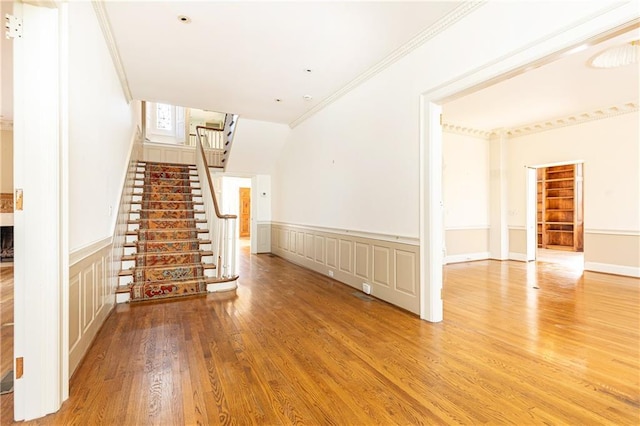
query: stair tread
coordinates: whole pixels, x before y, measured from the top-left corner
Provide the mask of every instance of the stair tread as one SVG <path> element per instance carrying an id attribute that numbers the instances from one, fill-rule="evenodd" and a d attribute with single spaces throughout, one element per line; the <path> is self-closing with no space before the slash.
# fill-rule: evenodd
<path id="1" fill-rule="evenodd" d="M 199 233 L 206 233 L 210 230 L 203 228 L 172 228 L 170 229 L 142 229 L 143 231 L 150 232 L 160 232 L 158 233 L 167 232 L 172 232 L 177 231 L 181 232 L 186 231 L 195 231 Z M 133 231 L 127 231 L 125 235 L 138 235 L 139 230 L 135 230 Z M 185 241 L 183 240 L 175 240 L 178 241 Z"/>
<path id="2" fill-rule="evenodd" d="M 166 255 L 189 254 L 194 254 L 199 253 L 202 257 L 213 256 L 213 251 L 209 250 L 193 250 L 191 251 L 186 251 L 164 252 L 154 252 L 138 253 L 127 255 L 123 255 L 121 259 L 123 261 L 135 261 L 137 257 L 142 256 L 159 256 Z"/>
<path id="3" fill-rule="evenodd" d="M 140 160 L 136 163 L 139 165 L 144 164 L 144 165 L 148 164 L 155 165 L 179 166 L 183 166 L 193 168 L 194 168 L 198 167 L 194 164 L 173 163 L 169 162 L 158 162 L 152 161 Z"/>
<path id="4" fill-rule="evenodd" d="M 174 269 L 182 267 L 186 267 L 201 266 L 205 270 L 215 269 L 217 268 L 215 264 L 203 263 L 183 263 L 185 264 L 171 265 L 163 265 L 143 266 L 141 267 L 137 266 L 126 269 L 121 269 L 118 275 L 122 277 L 127 276 L 133 275 L 134 271 L 140 269 L 144 269 L 148 270 L 153 269 Z"/>
<path id="5" fill-rule="evenodd" d="M 209 239 L 185 239 L 183 240 L 163 240 L 160 242 L 165 243 L 177 243 L 192 242 L 196 242 L 202 245 L 211 244 L 213 242 Z M 129 248 L 136 248 L 137 246 L 138 241 L 134 242 L 130 242 L 124 243 L 124 247 Z M 153 242 L 153 240 L 149 241 L 145 241 L 148 242 Z"/>
<path id="6" fill-rule="evenodd" d="M 129 224 L 140 224 L 141 222 L 150 221 L 183 221 L 192 220 L 196 223 L 207 223 L 206 219 L 184 218 L 146 218 L 144 219 L 130 219 L 126 222 Z"/>

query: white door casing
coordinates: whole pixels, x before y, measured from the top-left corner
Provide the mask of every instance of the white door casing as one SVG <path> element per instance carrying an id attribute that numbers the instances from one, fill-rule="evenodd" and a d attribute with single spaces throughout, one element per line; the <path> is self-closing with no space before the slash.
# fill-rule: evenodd
<path id="1" fill-rule="evenodd" d="M 66 39 L 66 5 L 61 3 L 58 7 L 41 7 L 15 2 L 13 14 L 23 19 L 23 37 L 14 40 L 14 186 L 23 192 L 23 210 L 15 211 L 14 308 L 14 356 L 24 360 L 24 375 L 14 381 L 14 419 L 29 420 L 57 411 L 68 393 L 68 379 L 67 375 L 68 347 L 64 344 L 68 329 L 66 308 L 68 297 L 64 284 L 68 279 L 68 251 L 66 234 L 65 175 L 61 169 L 66 164 L 67 126 L 63 124 L 66 120 Z"/>

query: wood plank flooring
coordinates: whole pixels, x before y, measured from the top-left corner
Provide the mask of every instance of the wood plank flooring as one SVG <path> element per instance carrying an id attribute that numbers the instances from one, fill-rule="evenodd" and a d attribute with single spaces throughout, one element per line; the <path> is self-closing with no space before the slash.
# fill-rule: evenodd
<path id="1" fill-rule="evenodd" d="M 378 300 L 354 297 L 352 288 L 269 255 L 249 256 L 243 247 L 240 284 L 236 296 L 228 298 L 214 294 L 164 302 L 117 305 L 71 382 L 71 395 L 59 412 L 31 423 L 46 425 L 86 424 L 125 425 L 162 424 L 318 425 L 421 424 L 591 424 L 638 425 L 640 417 L 639 319 L 640 280 L 601 274 L 570 271 L 553 264 L 486 261 L 449 265 L 445 267 L 444 323 L 432 324 Z M 11 418 L 2 413 L 2 424 L 9 424 Z"/>

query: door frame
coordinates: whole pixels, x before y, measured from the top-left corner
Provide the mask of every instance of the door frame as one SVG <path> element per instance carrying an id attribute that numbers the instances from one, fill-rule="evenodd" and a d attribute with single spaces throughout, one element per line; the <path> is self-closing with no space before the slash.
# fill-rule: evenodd
<path id="1" fill-rule="evenodd" d="M 23 189 L 24 209 L 14 211 L 14 372 L 19 358 L 24 359 L 24 375 L 14 380 L 14 420 L 30 420 L 57 411 L 68 396 L 69 371 L 68 366 L 68 284 L 69 278 L 68 217 L 68 6 L 65 2 L 15 2 L 13 14 L 23 20 L 23 37 L 14 41 L 14 189 Z"/>
<path id="2" fill-rule="evenodd" d="M 420 250 L 420 318 L 432 322 L 439 322 L 443 320 L 443 302 L 442 298 L 444 234 L 442 215 L 442 134 L 441 113 L 443 104 L 525 72 L 530 69 L 550 63 L 571 51 L 586 43 L 594 43 L 611 37 L 615 32 L 634 27 L 640 17 L 634 4 L 631 2 L 614 7 L 607 6 L 586 19 L 571 23 L 540 39 L 534 40 L 506 54 L 422 93 L 419 100 L 420 106 L 419 126 L 420 198 L 419 228 Z"/>

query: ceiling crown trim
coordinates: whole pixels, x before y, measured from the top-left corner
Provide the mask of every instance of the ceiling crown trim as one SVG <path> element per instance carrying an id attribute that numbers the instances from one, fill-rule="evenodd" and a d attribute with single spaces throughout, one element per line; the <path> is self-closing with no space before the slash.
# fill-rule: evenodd
<path id="1" fill-rule="evenodd" d="M 291 122 L 289 126 L 293 128 L 346 94 L 361 84 L 379 73 L 403 57 L 410 53 L 460 20 L 478 8 L 486 3 L 486 0 L 474 1 L 466 2 L 457 7 L 442 18 L 394 51 L 379 62 L 352 80 L 340 89 L 317 104 L 309 110 Z"/>
<path id="2" fill-rule="evenodd" d="M 453 124 L 454 123 L 446 123 L 446 122 L 442 124 L 442 128 L 443 132 L 448 133 L 458 134 L 460 135 L 474 137 L 482 139 L 488 139 L 492 136 L 493 132 L 491 131 Z"/>
<path id="3" fill-rule="evenodd" d="M 514 138 L 541 132 L 584 123 L 596 120 L 609 118 L 624 114 L 635 112 L 639 111 L 639 105 L 637 101 L 633 101 L 594 110 L 542 121 L 509 129 L 505 132 L 510 138 Z"/>
<path id="4" fill-rule="evenodd" d="M 640 105 L 638 101 L 631 101 L 625 103 L 584 112 L 531 123 L 511 128 L 503 128 L 488 130 L 470 127 L 448 122 L 444 122 L 442 125 L 443 132 L 463 135 L 485 139 L 489 139 L 501 132 L 505 134 L 510 138 L 514 138 L 532 134 L 585 123 L 591 121 L 609 118 L 629 113 L 640 111 Z"/>
<path id="5" fill-rule="evenodd" d="M 123 92 L 128 103 L 130 103 L 133 99 L 126 74 L 119 51 L 115 42 L 109 19 L 103 1 L 92 1 L 92 4 L 106 43 L 112 59 L 114 67 L 120 81 Z"/>

